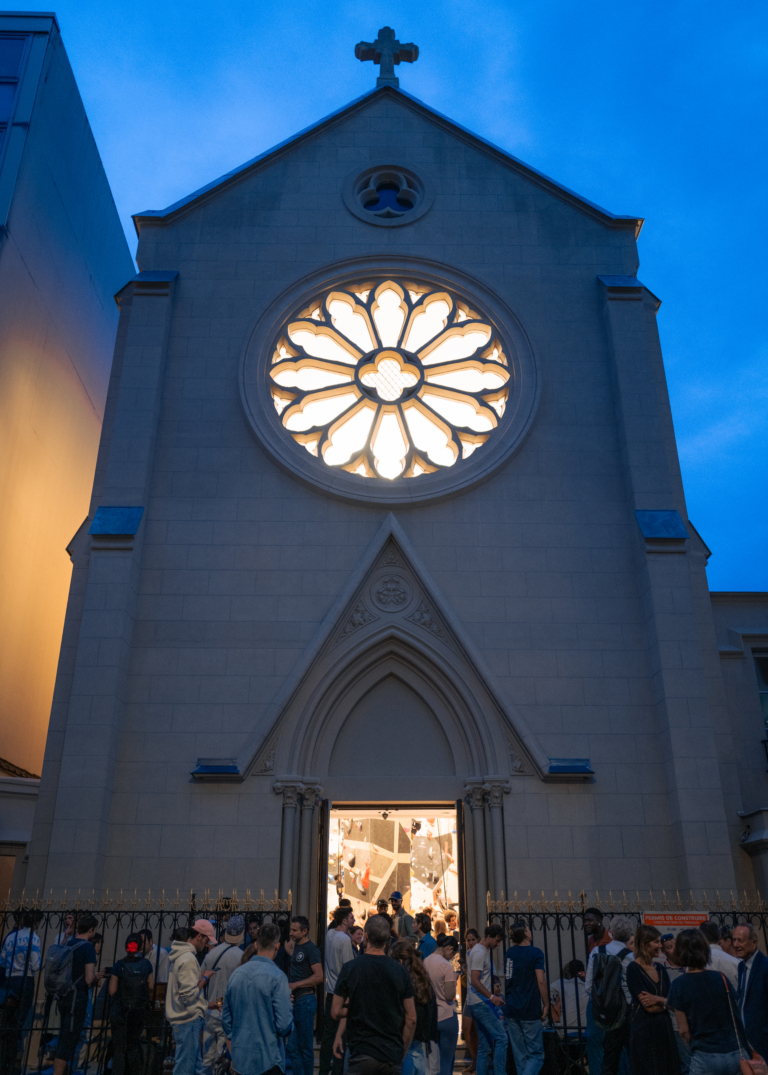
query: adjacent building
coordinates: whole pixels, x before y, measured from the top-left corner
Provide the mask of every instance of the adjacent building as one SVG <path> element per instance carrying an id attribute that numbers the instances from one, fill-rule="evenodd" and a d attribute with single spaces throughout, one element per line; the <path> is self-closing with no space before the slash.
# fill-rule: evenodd
<path id="1" fill-rule="evenodd" d="M 72 566 L 67 546 L 87 516 L 118 318 L 114 295 L 135 270 L 54 14 L 3 12 L 0 16 L 0 496 L 4 511 L 0 532 L 0 755 L 31 779 L 41 769 Z M 15 820 L 4 821 L 6 777 L 0 795 L 0 832 L 16 833 L 18 849 L 24 848 L 22 829 Z"/>

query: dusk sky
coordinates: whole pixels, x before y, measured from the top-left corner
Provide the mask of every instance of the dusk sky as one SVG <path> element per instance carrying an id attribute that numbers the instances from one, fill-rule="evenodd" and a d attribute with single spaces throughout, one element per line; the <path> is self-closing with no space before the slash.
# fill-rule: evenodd
<path id="1" fill-rule="evenodd" d="M 376 68 L 355 60 L 353 46 L 387 24 L 422 50 L 418 62 L 398 68 L 403 89 L 613 213 L 643 215 L 638 278 L 663 300 L 658 318 L 691 520 L 711 549 L 708 580 L 714 590 L 767 590 L 768 286 L 766 263 L 766 106 L 768 102 L 768 6 L 765 1 L 639 0 L 632 4 L 555 0 L 405 2 L 394 0 L 375 8 L 355 2 L 256 3 L 244 0 L 115 3 L 110 0 L 62 0 L 56 8 L 64 40 L 133 252 L 137 244 L 130 214 L 166 206 L 349 102 L 375 85 Z"/>

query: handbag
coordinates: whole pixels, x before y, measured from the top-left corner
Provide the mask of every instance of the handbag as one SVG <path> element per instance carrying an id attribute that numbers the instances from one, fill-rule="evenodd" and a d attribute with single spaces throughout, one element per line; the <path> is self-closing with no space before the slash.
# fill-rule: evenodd
<path id="1" fill-rule="evenodd" d="M 731 998 L 730 991 L 727 980 L 721 971 L 721 976 L 725 985 L 729 1008 L 732 1017 L 732 1021 L 738 1049 L 740 1056 L 740 1069 L 741 1075 L 761 1075 L 768 1070 L 763 1059 L 756 1054 L 753 1049 L 752 1054 L 753 1059 L 749 1059 L 744 1053 L 738 1033 Z"/>

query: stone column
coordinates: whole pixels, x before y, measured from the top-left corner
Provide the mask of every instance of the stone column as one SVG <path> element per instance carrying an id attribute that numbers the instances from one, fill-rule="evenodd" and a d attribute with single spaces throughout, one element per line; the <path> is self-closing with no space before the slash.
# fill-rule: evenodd
<path id="1" fill-rule="evenodd" d="M 28 884 L 39 888 L 101 890 L 109 842 L 116 757 L 121 731 L 146 526 L 146 513 L 153 466 L 177 271 L 142 272 L 117 295 L 121 312 L 89 519 L 100 505 L 144 509 L 143 519 L 133 533 L 114 537 L 83 534 L 77 543 L 78 591 L 68 607 L 65 637 L 69 644 L 61 662 L 55 690 L 54 736 L 49 737 L 41 809 L 33 834 Z"/>
<path id="2" fill-rule="evenodd" d="M 273 785 L 274 794 L 282 795 L 283 803 L 281 834 L 281 844 L 279 894 L 281 899 L 288 899 L 289 890 L 295 897 L 296 887 L 293 873 L 294 846 L 296 827 L 296 815 L 300 794 L 303 788 L 301 783 L 280 783 Z"/>
<path id="3" fill-rule="evenodd" d="M 487 785 L 490 820 L 493 867 L 489 872 L 492 886 L 491 895 L 493 900 L 500 900 L 502 889 L 507 897 L 506 866 L 504 851 L 503 818 L 503 796 L 511 790 L 504 782 L 491 782 Z"/>
<path id="4" fill-rule="evenodd" d="M 598 277 L 605 297 L 605 316 L 612 349 L 615 411 L 627 501 L 627 519 L 635 535 L 637 580 L 645 621 L 645 638 L 658 734 L 658 756 L 665 769 L 673 852 L 677 862 L 677 884 L 680 889 L 731 889 L 736 885 L 714 731 L 710 681 L 716 670 L 704 648 L 692 572 L 704 570 L 691 562 L 692 538 L 674 541 L 645 539 L 633 517 L 634 511 L 678 512 L 684 524 L 687 514 L 655 315 L 660 303 L 635 277 Z"/>
<path id="5" fill-rule="evenodd" d="M 475 910 L 475 925 L 482 938 L 484 928 L 487 923 L 487 903 L 488 881 L 485 839 L 485 788 L 480 784 L 467 786 L 468 793 L 466 800 L 472 814 L 473 842 L 475 878 L 468 878 L 468 887 L 471 885 L 475 894 L 476 903 Z"/>
<path id="6" fill-rule="evenodd" d="M 310 889 L 313 851 L 314 847 L 313 834 L 313 824 L 315 817 L 315 809 L 322 798 L 322 788 L 316 785 L 304 785 L 301 798 L 299 846 L 298 892 L 295 902 L 296 913 L 310 917 Z"/>

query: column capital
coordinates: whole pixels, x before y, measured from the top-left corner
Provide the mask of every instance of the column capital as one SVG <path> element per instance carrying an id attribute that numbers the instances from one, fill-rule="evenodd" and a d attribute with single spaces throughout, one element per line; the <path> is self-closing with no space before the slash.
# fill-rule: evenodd
<path id="1" fill-rule="evenodd" d="M 284 806 L 290 808 L 297 808 L 299 797 L 305 786 L 299 782 L 278 782 L 273 785 L 273 792 L 277 795 L 282 795 Z"/>
<path id="2" fill-rule="evenodd" d="M 485 785 L 479 783 L 465 784 L 466 800 L 472 811 L 483 810 L 485 803 Z"/>
<path id="3" fill-rule="evenodd" d="M 490 807 L 501 807 L 503 804 L 503 798 L 504 794 L 509 794 L 511 789 L 505 782 L 499 781 L 495 781 L 484 784 L 488 794 L 488 799 Z"/>
<path id="4" fill-rule="evenodd" d="M 301 807 L 306 810 L 312 810 L 322 802 L 323 788 L 318 785 L 303 785 L 301 794 L 302 798 Z"/>

